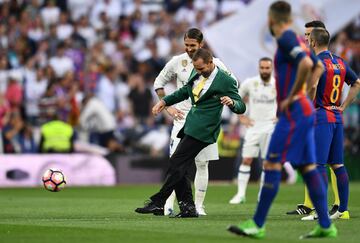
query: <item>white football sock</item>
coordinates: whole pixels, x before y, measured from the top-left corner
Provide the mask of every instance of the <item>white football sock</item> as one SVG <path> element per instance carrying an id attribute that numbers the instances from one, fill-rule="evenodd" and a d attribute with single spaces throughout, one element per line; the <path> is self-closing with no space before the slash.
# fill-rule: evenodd
<path id="1" fill-rule="evenodd" d="M 208 161 L 203 161 L 195 160 L 196 168 L 196 173 L 194 181 L 195 195 L 195 206 L 198 207 L 202 207 L 205 197 L 208 185 L 208 177 L 209 179 L 208 170 Z"/>
<path id="2" fill-rule="evenodd" d="M 258 199 L 257 199 L 259 203 L 260 199 L 261 191 L 264 184 L 265 174 L 264 170 L 262 170 L 260 178 L 260 185 L 258 195 Z"/>
<path id="3" fill-rule="evenodd" d="M 174 203 L 176 196 L 175 189 L 168 198 L 165 203 L 164 208 L 164 215 L 169 215 L 172 210 L 173 212 L 174 207 Z"/>
<path id="4" fill-rule="evenodd" d="M 247 187 L 250 176 L 250 174 L 251 166 L 247 165 L 241 164 L 239 168 L 238 179 L 238 191 L 237 195 L 238 195 L 241 197 L 245 197 Z"/>
<path id="5" fill-rule="evenodd" d="M 286 182 L 289 184 L 293 184 L 295 183 L 297 178 L 297 174 L 296 172 L 290 163 L 291 162 L 285 162 L 283 166 L 288 176 Z"/>

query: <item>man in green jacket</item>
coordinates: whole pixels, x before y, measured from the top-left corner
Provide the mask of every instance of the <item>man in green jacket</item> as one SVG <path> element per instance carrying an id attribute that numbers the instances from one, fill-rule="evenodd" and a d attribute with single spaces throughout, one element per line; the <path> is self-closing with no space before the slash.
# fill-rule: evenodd
<path id="1" fill-rule="evenodd" d="M 241 114 L 245 112 L 246 108 L 238 92 L 236 81 L 213 63 L 213 58 L 210 52 L 204 49 L 198 49 L 192 57 L 193 64 L 195 69 L 190 76 L 188 83 L 183 87 L 159 101 L 152 109 L 154 115 L 158 114 L 167 107 L 187 99 L 191 98 L 192 107 L 186 118 L 185 124 L 178 135 L 181 140 L 175 152 L 170 159 L 170 166 L 167 172 L 164 184 L 159 192 L 150 197 L 150 200 L 141 208 L 137 208 L 134 212 L 145 214 L 151 213 L 157 215 L 162 215 L 164 203 L 174 189 L 179 203 L 180 213 L 175 217 L 198 217 L 194 204 L 192 194 L 191 183 L 187 171 L 196 156 L 203 148 L 212 143 L 216 142 L 220 131 L 221 115 L 224 105 L 228 106 L 234 113 Z"/>

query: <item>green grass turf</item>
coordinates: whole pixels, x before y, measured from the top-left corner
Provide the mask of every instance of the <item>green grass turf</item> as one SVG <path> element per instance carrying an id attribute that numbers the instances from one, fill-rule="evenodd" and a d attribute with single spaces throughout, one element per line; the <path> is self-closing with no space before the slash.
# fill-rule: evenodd
<path id="1" fill-rule="evenodd" d="M 225 230 L 227 226 L 250 218 L 254 212 L 256 196 L 258 188 L 257 184 L 250 184 L 248 192 L 247 203 L 242 205 L 229 205 L 228 201 L 236 190 L 235 185 L 210 185 L 206 201 L 206 209 L 208 216 L 195 219 L 173 219 L 166 217 L 147 215 L 140 215 L 133 212 L 135 208 L 142 205 L 143 201 L 159 189 L 159 185 L 137 186 L 122 186 L 107 188 L 68 188 L 58 193 L 48 192 L 41 188 L 21 189 L 0 189 L 0 243 L 13 243 L 68 242 L 85 243 L 98 242 L 102 243 L 111 242 L 229 242 L 252 242 L 256 240 L 246 239 L 230 234 Z M 298 241 L 300 235 L 309 231 L 315 226 L 316 222 L 300 222 L 300 216 L 287 216 L 284 212 L 294 209 L 297 203 L 301 202 L 303 197 L 303 186 L 298 184 L 294 186 L 282 185 L 268 217 L 266 242 L 289 242 Z M 336 221 L 340 236 L 336 239 L 315 240 L 317 242 L 359 242 L 360 232 L 360 183 L 351 183 L 350 205 L 351 219 L 347 221 Z"/>

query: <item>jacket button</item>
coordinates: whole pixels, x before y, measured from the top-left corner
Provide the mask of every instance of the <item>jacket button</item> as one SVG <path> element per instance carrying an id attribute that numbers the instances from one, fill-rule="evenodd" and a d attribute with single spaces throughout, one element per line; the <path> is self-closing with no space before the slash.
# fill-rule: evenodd
<path id="1" fill-rule="evenodd" d="M 193 107 L 196 107 L 196 104 L 194 104 Z"/>

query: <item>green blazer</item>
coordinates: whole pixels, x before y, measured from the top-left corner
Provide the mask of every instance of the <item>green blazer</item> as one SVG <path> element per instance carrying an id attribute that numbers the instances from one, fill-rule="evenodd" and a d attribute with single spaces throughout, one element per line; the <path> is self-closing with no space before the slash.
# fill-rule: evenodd
<path id="1" fill-rule="evenodd" d="M 200 76 L 193 70 L 191 75 L 187 84 L 170 95 L 164 97 L 163 99 L 168 107 L 169 106 L 178 103 L 189 98 L 191 98 L 192 107 L 186 118 L 185 124 L 181 131 L 179 132 L 178 137 L 182 137 L 181 134 L 183 133 L 206 143 L 216 143 L 220 131 L 221 117 L 223 106 L 220 101 L 220 97 L 225 96 L 229 96 L 234 102 L 234 106 L 229 108 L 235 113 L 240 114 L 245 113 L 246 107 L 239 94 L 235 80 L 226 73 L 222 69 L 218 68 L 218 72 L 208 90 L 201 96 L 197 102 L 195 102 L 192 92 L 193 82 Z"/>

